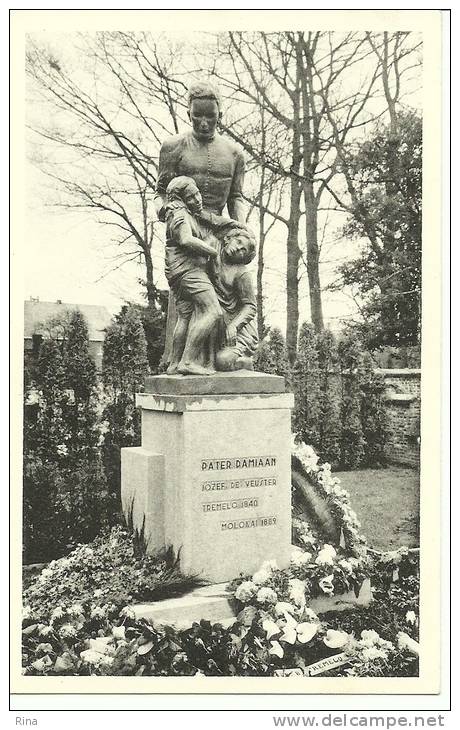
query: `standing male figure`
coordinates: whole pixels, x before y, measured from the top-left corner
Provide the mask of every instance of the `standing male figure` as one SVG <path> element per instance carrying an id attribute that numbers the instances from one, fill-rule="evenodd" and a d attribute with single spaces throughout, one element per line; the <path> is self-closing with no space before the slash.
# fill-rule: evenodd
<path id="1" fill-rule="evenodd" d="M 242 196 L 242 190 L 244 175 L 244 158 L 240 149 L 232 142 L 217 133 L 217 125 L 222 116 L 220 94 L 210 82 L 198 82 L 191 86 L 188 93 L 188 116 L 192 125 L 191 131 L 168 138 L 163 144 L 160 151 L 158 177 L 154 202 L 159 220 L 164 220 L 167 187 L 173 178 L 186 175 L 194 180 L 201 194 L 204 211 L 221 215 L 226 206 L 231 218 L 242 223 L 245 221 L 245 208 Z M 164 362 L 170 362 L 172 341 L 173 299 L 170 291 Z M 199 328 L 209 319 L 197 317 L 194 326 Z M 209 305 L 215 307 L 215 302 Z"/>

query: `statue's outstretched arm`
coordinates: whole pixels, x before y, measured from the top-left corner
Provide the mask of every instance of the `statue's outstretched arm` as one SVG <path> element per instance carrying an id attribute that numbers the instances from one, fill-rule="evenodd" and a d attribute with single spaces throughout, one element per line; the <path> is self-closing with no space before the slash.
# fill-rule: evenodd
<path id="1" fill-rule="evenodd" d="M 197 253 L 213 256 L 217 255 L 216 251 L 212 246 L 193 235 L 190 225 L 187 221 L 182 221 L 175 229 L 174 235 L 180 245 Z"/>
<path id="2" fill-rule="evenodd" d="M 242 194 L 244 181 L 245 167 L 245 160 L 242 152 L 239 152 L 227 202 L 227 207 L 231 218 L 245 224 L 247 211 L 245 202 Z"/>

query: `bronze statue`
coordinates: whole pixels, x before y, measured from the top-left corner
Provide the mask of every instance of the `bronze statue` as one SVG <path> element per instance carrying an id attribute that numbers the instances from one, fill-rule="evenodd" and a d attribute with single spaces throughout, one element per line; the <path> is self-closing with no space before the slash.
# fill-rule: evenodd
<path id="1" fill-rule="evenodd" d="M 168 373 L 194 374 L 205 375 L 217 369 L 232 369 L 252 366 L 250 356 L 254 351 L 258 338 L 254 327 L 255 301 L 250 278 L 242 259 L 255 256 L 255 247 L 244 223 L 245 213 L 242 192 L 244 173 L 244 157 L 237 146 L 217 133 L 216 129 L 222 113 L 219 93 L 210 83 L 196 83 L 188 91 L 188 115 L 192 125 L 192 131 L 166 139 L 160 151 L 159 169 L 155 200 L 158 217 L 167 223 L 166 246 L 166 275 L 171 289 L 169 301 L 165 353 L 162 360 L 168 364 Z M 231 219 L 224 219 L 221 215 L 226 206 Z M 236 237 L 235 228 L 240 228 L 240 236 Z M 228 237 L 222 246 L 224 231 Z"/>

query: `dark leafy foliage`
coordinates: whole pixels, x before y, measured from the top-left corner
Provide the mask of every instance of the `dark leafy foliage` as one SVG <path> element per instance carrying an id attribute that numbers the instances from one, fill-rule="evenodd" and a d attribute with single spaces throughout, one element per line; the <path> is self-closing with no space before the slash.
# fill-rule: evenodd
<path id="1" fill-rule="evenodd" d="M 107 520 L 107 494 L 105 477 L 100 456 L 97 405 L 97 383 L 95 367 L 90 357 L 87 325 L 82 314 L 77 310 L 50 328 L 50 337 L 43 342 L 35 372 L 35 381 L 25 390 L 26 400 L 24 422 L 24 554 L 26 562 L 37 562 L 60 556 L 80 542 L 94 538 Z"/>
<path id="2" fill-rule="evenodd" d="M 289 381 L 290 374 L 289 363 L 285 340 L 279 328 L 272 328 L 269 333 L 268 338 L 261 342 L 255 358 L 254 366 L 255 370 L 284 377 Z"/>
<path id="3" fill-rule="evenodd" d="M 120 448 L 140 445 L 140 414 L 135 405 L 135 393 L 143 390 L 145 377 L 149 371 L 147 355 L 147 343 L 141 319 L 137 308 L 124 306 L 107 331 L 104 343 L 102 376 L 105 390 L 106 402 L 102 415 L 104 433 L 102 447 L 103 459 L 108 486 L 114 513 L 118 512 L 120 501 Z"/>
<path id="4" fill-rule="evenodd" d="M 149 306 L 131 305 L 131 308 L 135 310 L 138 314 L 142 323 L 146 340 L 146 351 L 150 370 L 153 374 L 159 372 L 160 362 L 164 350 L 165 342 L 166 316 L 168 305 L 168 292 L 158 291 L 158 302 L 156 307 Z"/>
<path id="5" fill-rule="evenodd" d="M 345 228 L 345 235 L 367 242 L 356 259 L 341 266 L 342 285 L 352 286 L 363 300 L 362 312 L 363 322 L 354 327 L 369 349 L 389 345 L 397 346 L 418 345 L 420 337 L 421 295 L 422 167 L 422 119 L 412 111 L 399 114 L 396 134 L 391 134 L 388 128 L 379 126 L 371 137 L 349 154 L 347 161 L 356 190 L 349 221 Z"/>
<path id="6" fill-rule="evenodd" d="M 364 458 L 364 441 L 361 417 L 361 395 L 358 372 L 360 367 L 361 351 L 359 343 L 352 337 L 347 340 L 343 340 L 339 345 L 339 351 L 342 370 L 342 405 L 341 456 L 341 465 L 346 469 L 354 469 L 362 463 Z"/>
<path id="7" fill-rule="evenodd" d="M 297 357 L 292 370 L 292 383 L 295 396 L 295 407 L 293 415 L 293 429 L 304 443 L 312 445 L 323 461 L 329 462 L 334 468 L 351 469 L 363 466 L 381 466 L 385 464 L 384 450 L 387 433 L 384 403 L 384 379 L 377 373 L 371 356 L 365 352 L 361 342 L 353 336 L 343 339 L 338 346 L 332 333 L 327 330 L 317 334 L 311 325 L 304 323 L 300 331 Z"/>
<path id="8" fill-rule="evenodd" d="M 297 357 L 293 365 L 292 379 L 295 397 L 295 409 L 293 415 L 293 428 L 304 443 L 313 445 L 316 450 L 321 442 L 321 403 L 320 380 L 315 330 L 311 324 L 303 323 L 299 336 Z"/>
<path id="9" fill-rule="evenodd" d="M 317 335 L 317 345 L 320 382 L 320 433 L 321 455 L 322 460 L 329 462 L 334 468 L 340 463 L 341 420 L 341 380 L 339 372 L 339 364 L 336 341 L 331 331 L 325 330 Z"/>

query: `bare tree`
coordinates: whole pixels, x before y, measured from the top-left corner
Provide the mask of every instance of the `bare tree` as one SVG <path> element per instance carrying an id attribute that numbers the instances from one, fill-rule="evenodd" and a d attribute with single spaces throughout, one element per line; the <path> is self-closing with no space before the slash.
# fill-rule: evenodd
<path id="1" fill-rule="evenodd" d="M 275 144 L 262 150 L 262 135 L 252 136 L 246 132 L 253 123 L 249 113 L 227 122 L 226 131 L 237 140 L 256 163 L 289 184 L 288 210 L 277 218 L 286 222 L 286 340 L 291 361 L 295 358 L 299 315 L 299 266 L 302 260 L 301 235 L 303 218 L 306 244 L 306 257 L 311 315 L 315 328 L 319 331 L 324 327 L 319 266 L 320 250 L 318 242 L 318 211 L 323 194 L 328 191 L 338 170 L 334 136 L 329 119 L 341 118 L 340 131 L 343 139 L 376 114 L 367 109 L 367 103 L 372 96 L 379 73 L 373 51 L 369 46 L 363 33 L 334 34 L 317 32 L 237 33 L 230 32 L 226 42 L 219 39 L 219 52 L 225 63 L 216 62 L 213 72 L 227 90 L 227 95 L 236 102 L 261 107 Z M 358 64 L 361 70 L 360 79 L 357 85 L 343 89 L 341 83 L 345 72 L 352 72 Z"/>
<path id="2" fill-rule="evenodd" d="M 118 268 L 131 260 L 143 263 L 147 300 L 152 307 L 159 301 L 152 249 L 155 239 L 160 244 L 161 240 L 149 203 L 156 180 L 158 152 L 161 137 L 177 130 L 177 115 L 161 76 L 161 68 L 153 78 L 160 79 L 155 98 L 159 108 L 154 117 L 149 115 L 143 85 L 134 83 L 135 76 L 129 64 L 132 54 L 127 52 L 124 61 L 114 54 L 114 43 L 120 46 L 120 35 L 100 34 L 95 38 L 80 36 L 85 58 L 91 60 L 92 67 L 85 72 L 58 58 L 49 49 L 31 42 L 27 51 L 26 66 L 33 92 L 52 109 L 50 115 L 33 119 L 30 126 L 40 139 L 61 150 L 61 157 L 55 154 L 40 167 L 56 183 L 60 195 L 57 204 L 70 209 L 95 211 L 100 222 L 111 227 L 115 233 L 114 242 L 119 250 L 114 257 L 114 267 Z M 61 163 L 63 149 L 66 153 L 67 165 Z M 123 48 L 127 40 L 123 35 Z"/>

